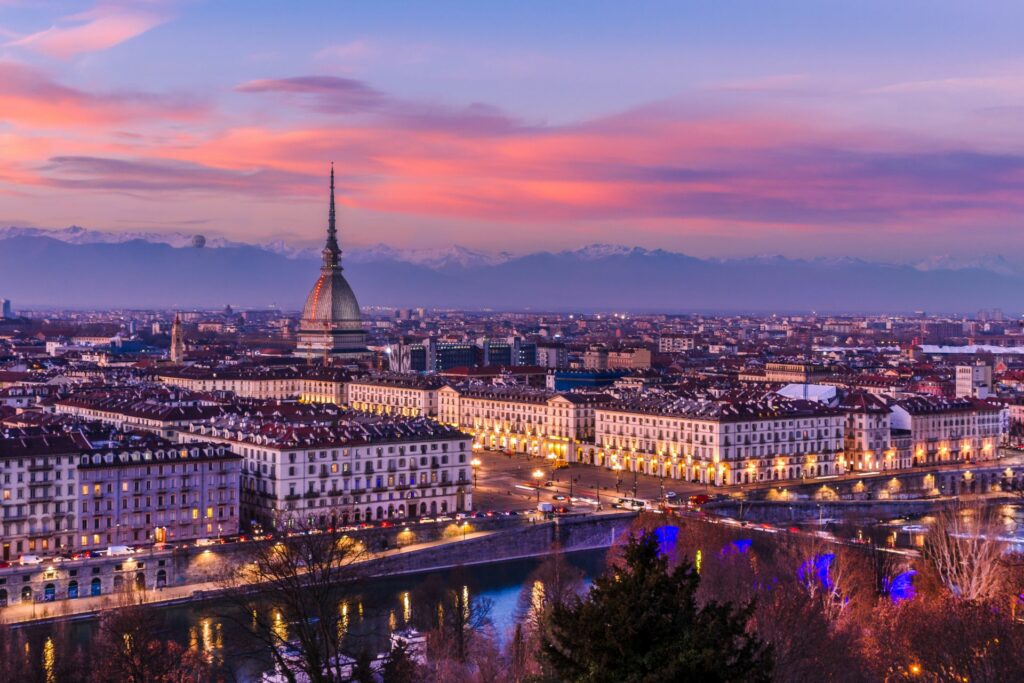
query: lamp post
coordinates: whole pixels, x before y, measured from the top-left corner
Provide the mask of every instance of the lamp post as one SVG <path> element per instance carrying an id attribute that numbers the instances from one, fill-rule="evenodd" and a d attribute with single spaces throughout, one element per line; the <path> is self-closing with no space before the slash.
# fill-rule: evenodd
<path id="1" fill-rule="evenodd" d="M 616 491 L 619 492 L 621 484 L 623 466 L 617 462 L 611 467 L 616 473 L 617 478 L 616 483 Z"/>
<path id="2" fill-rule="evenodd" d="M 473 474 L 473 486 L 475 490 L 477 487 L 477 478 L 478 472 L 482 462 L 479 458 L 475 457 L 470 462 Z"/>
<path id="3" fill-rule="evenodd" d="M 540 468 L 533 471 L 532 475 L 535 481 L 535 486 L 537 499 L 538 505 L 540 501 L 540 482 L 544 475 Z"/>
<path id="4" fill-rule="evenodd" d="M 664 504 L 666 500 L 665 494 L 664 477 L 664 461 L 659 463 L 660 487 L 660 494 L 661 502 Z"/>

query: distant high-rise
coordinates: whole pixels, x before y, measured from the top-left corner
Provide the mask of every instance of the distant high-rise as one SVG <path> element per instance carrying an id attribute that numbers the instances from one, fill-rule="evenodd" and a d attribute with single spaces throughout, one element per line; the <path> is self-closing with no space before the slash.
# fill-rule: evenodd
<path id="1" fill-rule="evenodd" d="M 320 275 L 307 298 L 299 325 L 296 355 L 307 359 L 326 358 L 357 359 L 367 357 L 366 334 L 362 325 L 360 309 L 354 293 L 342 273 L 340 262 L 341 251 L 337 238 L 334 186 L 334 173 L 332 165 L 330 177 L 330 201 L 326 243 L 322 252 L 323 258 Z"/>
<path id="2" fill-rule="evenodd" d="M 988 398 L 992 390 L 993 376 L 993 367 L 986 363 L 977 363 L 972 365 L 960 365 L 956 367 L 955 384 L 955 394 L 957 398 Z"/>
<path id="3" fill-rule="evenodd" d="M 11 301 L 7 299 L 0 298 L 0 319 L 8 319 L 13 317 L 11 306 Z"/>
<path id="4" fill-rule="evenodd" d="M 185 358 L 185 347 L 180 316 L 176 314 L 175 319 L 172 326 L 171 337 L 170 360 L 174 363 L 182 363 Z"/>

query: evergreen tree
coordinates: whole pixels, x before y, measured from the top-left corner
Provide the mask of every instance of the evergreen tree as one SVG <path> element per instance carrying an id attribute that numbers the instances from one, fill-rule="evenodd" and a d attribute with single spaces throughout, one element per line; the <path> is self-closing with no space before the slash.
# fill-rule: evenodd
<path id="1" fill-rule="evenodd" d="M 661 556 L 653 533 L 631 537 L 624 550 L 624 563 L 596 580 L 587 597 L 552 607 L 547 628 L 542 630 L 541 655 L 561 681 L 584 683 L 654 683 L 684 681 L 758 682 L 771 680 L 771 650 L 745 629 L 753 606 L 738 608 L 729 603 L 711 602 L 699 608 L 695 597 L 700 579 L 693 566 L 685 561 L 670 570 L 667 559 Z"/>
<path id="2" fill-rule="evenodd" d="M 401 640 L 396 640 L 383 664 L 381 671 L 383 683 L 416 683 L 420 678 L 418 674 L 418 667 L 411 657 L 405 642 Z"/>
<path id="3" fill-rule="evenodd" d="M 368 651 L 361 651 L 355 657 L 352 669 L 351 680 L 355 683 L 376 683 L 376 679 L 373 669 L 373 657 Z"/>

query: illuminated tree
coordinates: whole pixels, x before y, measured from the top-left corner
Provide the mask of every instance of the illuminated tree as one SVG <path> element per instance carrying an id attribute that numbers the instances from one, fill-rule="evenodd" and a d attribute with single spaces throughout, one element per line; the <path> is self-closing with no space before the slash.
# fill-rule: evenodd
<path id="1" fill-rule="evenodd" d="M 930 568 L 944 587 L 955 597 L 965 600 L 987 600 L 1005 597 L 1011 578 L 1011 568 L 1007 558 L 1008 544 L 1000 539 L 1005 533 L 1002 515 L 995 507 L 981 505 L 971 506 L 958 505 L 939 513 L 926 538 L 923 554 Z"/>

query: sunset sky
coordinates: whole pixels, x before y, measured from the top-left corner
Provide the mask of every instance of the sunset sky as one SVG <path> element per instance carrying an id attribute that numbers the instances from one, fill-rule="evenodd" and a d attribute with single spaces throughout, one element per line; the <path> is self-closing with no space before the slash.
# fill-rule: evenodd
<path id="1" fill-rule="evenodd" d="M 320 240 L 325 218 L 328 162 L 337 164 L 343 246 L 378 243 L 412 247 L 459 245 L 518 253 L 604 242 L 667 248 L 700 256 L 851 255 L 887 260 L 944 254 L 1024 252 L 1024 4 L 1020 0 L 973 2 L 835 0 L 723 2 L 529 2 L 60 2 L 0 0 L 0 226 L 83 227 L 114 231 L 182 231 L 253 242 L 281 239 L 302 245 Z"/>

